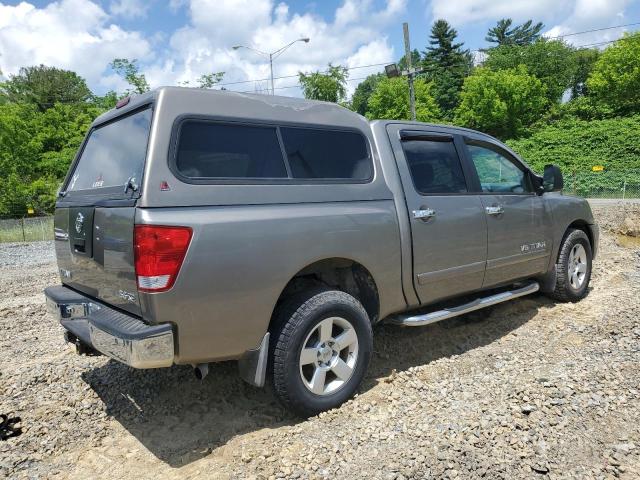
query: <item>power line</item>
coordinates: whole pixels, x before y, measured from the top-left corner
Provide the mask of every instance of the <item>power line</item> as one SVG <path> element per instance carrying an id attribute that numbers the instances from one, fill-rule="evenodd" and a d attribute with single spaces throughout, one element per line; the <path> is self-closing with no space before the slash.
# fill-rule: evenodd
<path id="1" fill-rule="evenodd" d="M 301 88 L 301 85 L 298 83 L 294 85 L 283 86 L 279 87 L 275 87 L 276 90 L 283 89 L 297 88 Z M 362 80 L 366 79 L 368 77 L 357 77 L 359 78 L 355 78 L 347 79 L 346 82 L 350 82 Z M 245 91 L 239 91 L 236 93 L 255 93 L 255 91 L 253 90 L 249 90 Z"/>
<path id="2" fill-rule="evenodd" d="M 258 82 L 271 80 L 268 78 L 263 79 L 259 79 L 238 81 L 223 83 L 216 84 L 216 86 L 224 86 L 240 84 Z M 388 61 L 388 62 L 372 64 L 365 65 L 361 65 L 350 67 L 343 67 L 347 70 L 353 70 L 372 67 L 388 65 L 392 61 Z M 291 75 L 284 76 L 274 77 L 274 80 L 292 78 L 298 78 L 299 74 Z M 325 70 L 318 73 L 329 73 L 329 70 Z M 304 72 L 302 73 L 310 74 L 315 72 Z"/>
<path id="3" fill-rule="evenodd" d="M 558 39 L 577 35 L 627 27 L 640 25 L 640 22 L 631 23 L 588 30 L 550 37 L 543 37 L 549 40 Z M 254 79 L 230 82 L 217 84 L 218 87 L 258 82 L 269 81 L 269 77 L 262 79 Z M 394 62 L 391 60 L 387 62 L 364 65 L 360 65 L 351 67 L 344 67 L 347 71 L 365 68 L 368 68 L 387 65 Z M 290 75 L 274 77 L 274 80 L 293 78 L 297 78 L 298 74 Z M 599 45 L 613 42 L 617 40 L 593 44 L 580 46 L 576 46 L 576 48 Z M 474 49 L 469 52 L 481 52 L 482 49 Z M 329 72 L 328 69 L 320 72 L 325 74 Z M 307 75 L 314 72 L 306 72 Z"/>
<path id="4" fill-rule="evenodd" d="M 578 35 L 582 34 L 608 30 L 613 29 L 622 28 L 632 26 L 640 25 L 640 22 L 632 23 L 614 26 L 600 28 L 578 32 L 571 33 L 552 37 L 544 37 L 550 39 L 565 38 L 566 37 Z"/>
<path id="5" fill-rule="evenodd" d="M 640 22 L 632 23 L 577 32 L 551 37 L 543 37 L 549 40 L 553 40 L 566 37 L 589 33 L 633 26 L 640 25 Z M 624 39 L 624 36 L 615 40 L 605 41 L 580 45 L 574 45 L 575 48 L 584 48 L 609 44 Z M 343 67 L 348 71 L 365 68 L 369 68 L 388 65 L 394 61 L 349 67 Z M 230 82 L 222 84 L 217 84 L 217 86 L 224 86 L 249 83 L 256 83 L 270 80 L 268 79 L 249 80 Z M 276 90 L 280 90 L 294 88 L 299 88 L 302 86 L 298 83 L 294 85 L 275 87 Z M 294 78 L 299 78 L 298 74 L 276 77 L 273 78 L 276 80 Z M 423 72 L 431 69 L 442 68 L 439 66 L 428 66 L 421 69 Z M 466 63 L 448 65 L 446 68 L 461 66 L 465 66 Z M 367 77 L 356 78 L 348 79 L 347 82 L 361 80 Z M 241 91 L 238 93 L 254 93 L 256 90 L 249 90 L 247 91 Z M 481 52 L 481 49 L 474 49 L 469 52 Z M 330 70 L 325 70 L 318 73 L 328 73 Z M 313 72 L 307 72 L 308 75 Z"/>

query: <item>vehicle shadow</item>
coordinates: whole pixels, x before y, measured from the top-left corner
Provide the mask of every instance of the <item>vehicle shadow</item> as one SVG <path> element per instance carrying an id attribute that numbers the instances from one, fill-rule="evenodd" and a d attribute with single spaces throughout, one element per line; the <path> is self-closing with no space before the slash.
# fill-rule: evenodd
<path id="1" fill-rule="evenodd" d="M 135 370 L 114 361 L 110 361 L 100 367 L 84 373 L 82 377 L 105 403 L 107 413 L 119 422 L 156 457 L 173 467 L 180 467 L 204 457 L 236 436 L 267 428 L 271 429 L 286 425 L 292 425 L 302 421 L 279 405 L 270 388 L 260 389 L 249 386 L 239 379 L 235 362 L 212 364 L 208 377 L 201 381 L 196 380 L 190 366 L 177 366 L 168 369 L 148 370 Z M 424 365 L 441 358 L 447 358 L 492 343 L 509 334 L 535 316 L 540 309 L 553 303 L 539 294 L 424 327 L 405 328 L 382 324 L 374 330 L 374 349 L 368 374 L 360 389 L 362 395 L 394 371 L 402 371 L 414 366 Z"/>

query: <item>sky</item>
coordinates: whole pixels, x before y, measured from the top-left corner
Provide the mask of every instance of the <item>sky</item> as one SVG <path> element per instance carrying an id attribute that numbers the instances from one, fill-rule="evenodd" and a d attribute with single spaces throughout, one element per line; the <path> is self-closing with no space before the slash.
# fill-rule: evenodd
<path id="1" fill-rule="evenodd" d="M 412 49 L 425 50 L 431 24 L 442 17 L 450 22 L 467 48 L 474 50 L 488 46 L 484 38 L 488 29 L 502 18 L 512 18 L 517 24 L 529 19 L 544 22 L 546 36 L 568 35 L 564 40 L 577 46 L 615 40 L 625 31 L 640 30 L 640 0 L 269 0 L 75 0 L 31 1 L 0 2 L 0 69 L 5 78 L 18 72 L 20 67 L 41 64 L 72 70 L 84 77 L 92 91 L 102 94 L 109 90 L 124 91 L 127 85 L 108 65 L 115 58 L 136 59 L 152 87 L 190 82 L 193 86 L 200 74 L 225 72 L 222 82 L 228 90 L 264 92 L 268 89 L 269 65 L 265 57 L 247 49 L 232 50 L 233 45 L 244 45 L 269 53 L 299 38 L 309 37 L 310 42 L 296 42 L 274 61 L 274 74 L 276 78 L 276 95 L 301 96 L 296 73 L 324 70 L 329 62 L 349 67 L 349 93 L 365 76 L 383 70 L 382 64 L 397 61 L 404 53 L 402 23 L 409 22 Z M 638 25 L 573 35 L 572 33 L 634 23 Z"/>

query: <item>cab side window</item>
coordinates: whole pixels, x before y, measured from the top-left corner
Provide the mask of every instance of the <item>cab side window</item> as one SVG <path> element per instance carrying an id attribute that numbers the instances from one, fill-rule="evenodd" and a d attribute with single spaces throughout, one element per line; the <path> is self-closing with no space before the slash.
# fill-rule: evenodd
<path id="1" fill-rule="evenodd" d="M 439 194 L 451 194 L 467 192 L 466 182 L 458 155 L 452 140 L 435 141 L 418 139 L 420 140 L 403 140 L 402 144 L 405 156 L 416 190 L 422 195 Z"/>
<path id="2" fill-rule="evenodd" d="M 495 150 L 486 146 L 471 143 L 467 143 L 468 152 L 477 172 L 483 193 L 506 193 L 525 194 L 534 192 L 529 178 L 525 170 L 511 159 Z"/>

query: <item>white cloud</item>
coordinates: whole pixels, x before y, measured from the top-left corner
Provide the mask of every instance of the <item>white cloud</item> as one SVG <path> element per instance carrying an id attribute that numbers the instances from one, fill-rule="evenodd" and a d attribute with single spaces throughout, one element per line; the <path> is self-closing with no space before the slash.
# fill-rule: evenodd
<path id="1" fill-rule="evenodd" d="M 100 91 L 113 88 L 121 91 L 126 88 L 124 81 L 107 67 L 117 57 L 136 58 L 152 87 L 189 81 L 193 83 L 202 74 L 221 71 L 226 72 L 224 82 L 264 79 L 230 87 L 236 90 L 265 90 L 268 86 L 269 68 L 267 59 L 246 49 L 234 51 L 230 47 L 240 44 L 266 51 L 274 51 L 298 38 L 310 37 L 309 44 L 295 43 L 274 61 L 275 77 L 293 77 L 276 80 L 276 88 L 296 85 L 298 71 L 324 70 L 329 62 L 351 67 L 390 61 L 396 57 L 387 37 L 381 34 L 405 12 L 407 0 L 388 0 L 381 6 L 373 0 L 344 0 L 329 20 L 311 11 L 304 13 L 290 13 L 291 1 L 263 0 L 171 0 L 168 9 L 185 8 L 189 19 L 186 25 L 172 32 L 143 35 L 138 32 L 127 30 L 117 24 L 120 18 L 138 18 L 146 15 L 150 4 L 141 0 L 111 0 L 107 12 L 94 0 L 60 0 L 40 8 L 26 2 L 13 6 L 0 5 L 0 67 L 5 74 L 16 74 L 20 67 L 42 63 L 75 71 L 86 78 L 91 88 Z M 377 67 L 350 71 L 349 91 L 353 90 L 358 80 L 352 80 L 382 70 Z M 284 95 L 300 95 L 299 88 L 279 90 Z"/>
<path id="2" fill-rule="evenodd" d="M 100 84 L 103 88 L 113 84 L 113 79 L 102 78 L 109 62 L 118 57 L 137 58 L 144 59 L 150 56 L 149 43 L 140 33 L 123 30 L 118 25 L 108 23 L 109 16 L 96 4 L 88 0 L 64 0 L 48 4 L 45 8 L 38 8 L 24 1 L 16 6 L 0 5 L 0 68 L 5 75 L 16 74 L 20 67 L 43 64 L 75 71 L 87 79 L 89 85 L 94 87 Z"/>
<path id="3" fill-rule="evenodd" d="M 589 30 L 620 25 L 626 23 L 624 13 L 625 7 L 630 4 L 631 0 L 576 0 L 571 13 L 561 22 L 554 25 L 545 35 L 549 37 L 553 37 L 581 32 Z M 589 45 L 614 40 L 620 37 L 624 29 L 616 28 L 568 36 L 564 40 L 575 45 Z"/>
<path id="4" fill-rule="evenodd" d="M 556 17 L 571 6 L 573 0 L 432 0 L 430 4 L 430 13 L 433 20 L 444 18 L 455 26 L 487 20 L 497 20 L 501 18 L 512 18 L 516 21 L 531 19 L 538 20 L 550 20 L 551 16 Z"/>
<path id="5" fill-rule="evenodd" d="M 246 49 L 230 50 L 233 45 L 245 45 L 266 52 L 274 51 L 297 38 L 309 37 L 311 42 L 294 44 L 274 62 L 275 77 L 295 75 L 300 71 L 324 70 L 329 63 L 354 66 L 386 62 L 395 58 L 387 37 L 379 35 L 390 23 L 398 20 L 398 16 L 406 10 L 406 0 L 388 0 L 382 8 L 375 8 L 372 0 L 344 0 L 331 22 L 313 13 L 291 14 L 286 2 L 275 3 L 271 0 L 191 0 L 189 4 L 190 24 L 175 32 L 170 39 L 170 50 L 164 59 L 146 71 L 152 85 L 169 84 L 188 80 L 193 82 L 200 74 L 225 70 L 224 83 L 252 79 L 267 79 L 269 75 L 268 60 L 256 53 Z M 251 91 L 266 88 L 268 81 L 230 86 L 231 89 Z M 276 79 L 276 88 L 297 84 L 296 78 Z M 381 69 L 354 70 L 350 77 L 357 78 Z M 281 89 L 281 93 L 287 95 L 300 94 L 296 89 Z M 350 91 L 357 83 L 349 82 Z"/>
<path id="6" fill-rule="evenodd" d="M 130 18 L 140 17 L 141 18 L 146 17 L 151 4 L 150 2 L 143 0 L 116 0 L 111 2 L 110 7 L 110 12 L 114 15 Z"/>
<path id="7" fill-rule="evenodd" d="M 467 0 L 432 0 L 429 5 L 428 13 L 432 20 L 444 18 L 454 25 L 458 26 L 475 22 L 491 21 L 492 23 L 502 18 L 512 18 L 516 24 L 531 19 L 535 22 L 540 21 L 546 23 L 545 36 L 553 37 L 605 27 L 618 25 L 624 23 L 624 10 L 633 0 Z M 622 29 L 613 29 L 566 37 L 566 41 L 575 45 L 582 45 L 618 39 L 621 35 Z"/>

